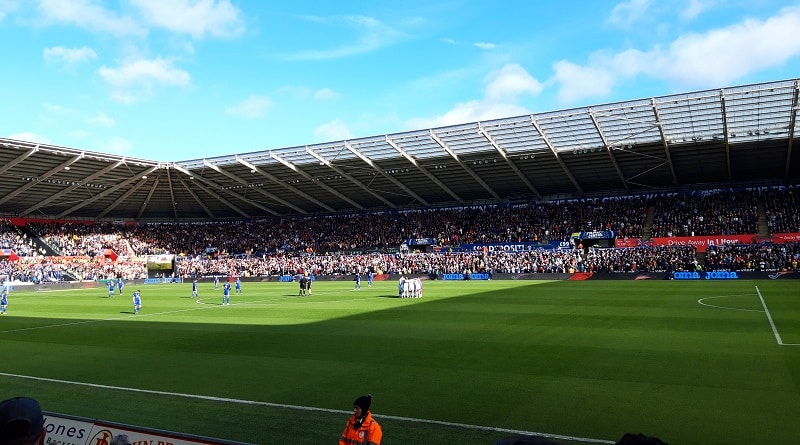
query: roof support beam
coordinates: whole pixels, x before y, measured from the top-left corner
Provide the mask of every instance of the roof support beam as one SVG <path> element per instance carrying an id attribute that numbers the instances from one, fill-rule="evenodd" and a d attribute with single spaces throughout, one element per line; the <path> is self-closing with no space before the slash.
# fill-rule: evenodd
<path id="1" fill-rule="evenodd" d="M 212 189 L 221 189 L 222 187 L 215 182 L 200 176 L 196 176 L 186 169 L 175 164 L 172 164 L 171 167 L 187 176 L 190 179 L 197 180 L 196 185 L 207 193 L 233 210 L 246 218 L 250 218 L 251 216 Z M 245 197 L 239 194 L 230 192 L 227 192 L 235 197 L 235 198 L 266 211 L 274 215 L 278 216 L 277 212 Z M 181 184 L 185 186 L 182 180 Z"/>
<path id="2" fill-rule="evenodd" d="M 269 155 L 275 160 L 288 167 L 294 172 L 310 181 L 320 187 L 359 210 L 363 210 L 365 207 L 344 195 L 340 193 L 330 186 L 321 181 L 316 181 L 308 174 L 292 163 L 270 151 Z M 365 185 L 351 177 L 341 169 L 332 165 L 329 161 L 318 154 L 310 148 L 306 147 L 306 152 L 328 167 L 332 169 L 346 179 L 372 194 L 372 190 L 369 190 Z"/>
<path id="3" fill-rule="evenodd" d="M 180 179 L 178 181 L 184 188 L 194 199 L 199 206 L 204 209 L 211 219 L 215 219 L 216 218 L 213 213 L 197 195 L 187 183 L 186 180 Z M 208 189 L 198 183 L 197 185 L 202 189 L 209 193 Z M 215 194 L 211 193 L 212 197 Z"/>
<path id="4" fill-rule="evenodd" d="M 793 145 L 793 141 L 795 137 L 795 131 L 798 109 L 800 106 L 800 80 L 795 80 L 791 114 L 788 136 L 787 155 L 785 166 L 784 180 L 787 180 L 789 177 L 792 153 Z"/>
<path id="5" fill-rule="evenodd" d="M 429 206 L 429 203 L 395 178 L 391 177 L 390 175 L 386 174 L 384 170 L 376 164 L 369 158 L 357 150 L 349 143 L 345 141 L 344 145 L 348 150 L 370 166 L 374 170 L 379 174 L 394 184 L 414 199 L 426 206 Z"/>
<path id="6" fill-rule="evenodd" d="M 221 174 L 243 185 L 248 186 L 248 189 L 280 203 L 294 210 L 299 213 L 304 214 L 308 214 L 304 209 L 300 208 L 289 202 L 275 195 L 264 190 L 260 187 L 251 187 L 249 183 L 244 179 L 225 170 L 220 167 L 209 162 L 208 160 L 204 159 L 204 165 Z"/>
<path id="7" fill-rule="evenodd" d="M 170 195 L 170 202 L 173 212 L 173 217 L 176 221 L 178 218 L 177 205 L 177 201 L 175 197 L 174 190 L 173 181 L 171 177 L 171 173 L 169 167 L 166 170 L 167 181 L 167 185 Z"/>
<path id="8" fill-rule="evenodd" d="M 33 147 L 24 153 L 13 160 L 0 167 L 0 175 L 2 175 L 6 172 L 35 153 L 40 149 L 38 144 L 34 147 Z"/>
<path id="9" fill-rule="evenodd" d="M 160 179 L 156 177 L 151 188 L 148 193 L 140 208 L 139 212 L 137 214 L 137 219 L 141 218 L 142 215 L 154 193 L 157 188 Z M 125 199 L 142 185 L 147 181 L 144 179 L 135 185 L 119 199 L 112 205 L 112 208 L 116 206 L 120 202 Z"/>
<path id="10" fill-rule="evenodd" d="M 83 153 L 81 153 L 60 164 L 42 175 L 38 177 L 34 180 L 29 182 L 25 185 L 10 193 L 1 199 L 0 200 L 0 204 L 4 203 L 16 196 L 28 190 L 33 187 L 38 183 L 45 180 L 54 175 L 62 171 L 84 157 Z"/>
<path id="11" fill-rule="evenodd" d="M 537 131 L 544 142 L 552 153 L 564 172 L 568 177 L 577 191 L 581 194 L 585 194 L 582 188 L 568 167 L 561 158 L 558 152 L 549 140 L 548 136 L 543 131 L 541 127 L 532 114 L 530 117 L 531 123 Z"/>
<path id="12" fill-rule="evenodd" d="M 477 123 L 479 131 L 506 162 L 528 188 L 541 200 L 542 196 L 536 188 L 519 169 L 513 162 L 506 151 L 501 147 L 499 145 L 483 126 L 481 123 Z"/>
<path id="13" fill-rule="evenodd" d="M 671 158 L 670 150 L 668 141 L 663 127 L 663 123 L 660 117 L 660 114 L 655 98 L 651 98 L 651 106 L 655 117 L 656 123 L 661 139 L 662 144 L 665 152 L 666 159 L 672 175 L 673 179 L 673 184 L 678 185 L 677 175 Z M 724 112 L 723 117 L 724 119 Z"/>
<path id="14" fill-rule="evenodd" d="M 443 183 L 438 179 L 423 166 L 419 163 L 396 143 L 387 136 L 386 137 L 386 142 L 420 171 L 424 175 L 457 201 L 463 204 L 464 200 Z"/>
<path id="15" fill-rule="evenodd" d="M 236 156 L 236 161 L 245 166 L 251 169 L 252 173 L 257 173 L 290 191 L 300 196 L 322 208 L 330 212 L 336 211 L 331 207 L 323 203 L 312 196 L 288 184 L 284 181 L 282 181 L 273 175 L 263 170 L 257 166 L 238 156 Z"/>
<path id="16" fill-rule="evenodd" d="M 395 204 L 389 201 L 381 195 L 374 192 L 361 182 L 351 176 L 311 149 L 306 146 L 306 152 L 308 153 L 321 163 L 335 171 L 339 175 L 347 179 L 360 188 L 375 197 L 388 206 L 392 208 L 398 208 Z M 338 192 L 334 191 L 336 195 L 339 196 L 352 204 L 356 204 L 360 210 L 364 208 L 363 207 Z M 319 181 L 315 181 L 321 186 L 323 186 L 327 189 L 333 190 L 333 189 Z M 313 180 L 310 176 L 307 176 L 308 179 Z M 302 174 L 306 175 L 308 174 L 302 171 Z"/>
<path id="17" fill-rule="evenodd" d="M 142 179 L 157 169 L 163 168 L 160 164 L 149 168 L 139 175 L 131 177 L 116 185 L 90 198 L 85 200 L 57 215 L 57 218 L 62 218 L 85 206 L 110 194 L 116 192 L 120 189 L 126 187 L 135 181 Z"/>
<path id="18" fill-rule="evenodd" d="M 625 177 L 608 142 L 608 140 L 600 125 L 595 112 L 589 107 L 588 112 L 589 116 L 595 127 L 602 141 L 605 148 L 623 186 L 627 192 L 630 192 L 630 188 L 628 182 Z"/>
<path id="19" fill-rule="evenodd" d="M 51 202 L 60 198 L 92 181 L 101 176 L 111 171 L 125 163 L 124 158 L 116 163 L 112 164 L 101 170 L 96 172 L 80 181 L 75 185 L 73 185 L 36 203 L 35 205 L 30 207 L 22 212 L 23 215 L 27 215 Z"/>
<path id="20" fill-rule="evenodd" d="M 729 182 L 732 181 L 732 176 L 731 161 L 729 140 L 727 128 L 728 127 L 727 122 L 726 99 L 724 89 L 720 89 L 720 103 L 723 126 L 724 143 L 726 159 L 726 163 L 728 179 Z"/>
<path id="21" fill-rule="evenodd" d="M 458 155 L 454 152 L 435 134 L 433 130 L 429 130 L 429 136 L 434 141 L 458 163 L 467 173 L 497 200 L 501 199 L 498 194 L 467 165 L 460 159 Z"/>

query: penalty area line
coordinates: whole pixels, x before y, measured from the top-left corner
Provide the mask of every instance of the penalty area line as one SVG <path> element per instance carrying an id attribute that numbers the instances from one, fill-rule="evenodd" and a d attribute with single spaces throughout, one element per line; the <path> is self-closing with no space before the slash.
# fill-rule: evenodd
<path id="1" fill-rule="evenodd" d="M 0 376 L 24 379 L 45 382 L 71 385 L 144 394 L 150 394 L 164 396 L 171 396 L 191 399 L 259 406 L 292 409 L 296 410 L 350 415 L 353 411 L 340 410 L 284 404 L 231 398 L 151 390 L 89 383 L 22 375 L 0 372 Z M 597 444 L 608 444 L 613 445 L 616 441 L 546 433 L 531 432 L 527 431 L 458 423 L 388 415 L 378 415 L 375 417 L 409 422 L 422 423 L 485 431 L 498 432 L 509 434 L 537 436 L 570 441 Z"/>

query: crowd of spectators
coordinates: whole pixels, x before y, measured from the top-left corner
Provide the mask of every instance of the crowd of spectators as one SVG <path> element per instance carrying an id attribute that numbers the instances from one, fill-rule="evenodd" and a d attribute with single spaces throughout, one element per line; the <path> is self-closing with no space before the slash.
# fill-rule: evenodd
<path id="1" fill-rule="evenodd" d="M 177 272 L 184 276 L 230 275 L 253 276 L 276 275 L 308 272 L 327 275 L 346 274 L 369 270 L 387 273 L 461 273 L 465 271 L 507 273 L 591 271 L 614 272 L 689 270 L 699 267 L 695 248 L 649 247 L 618 249 L 570 248 L 563 250 L 530 249 L 520 252 L 458 252 L 463 244 L 506 243 L 546 243 L 553 240 L 570 240 L 574 232 L 614 231 L 617 237 L 643 237 L 648 228 L 654 237 L 757 233 L 760 211 L 772 232 L 800 232 L 800 190 L 792 186 L 744 190 L 718 190 L 692 193 L 585 199 L 523 204 L 279 218 L 229 222 L 124 224 L 63 222 L 55 223 L 31 222 L 25 227 L 61 255 L 56 257 L 43 256 L 23 232 L 6 220 L 0 220 L 0 248 L 12 250 L 23 259 L 15 264 L 0 259 L 0 273 L 42 281 L 60 279 L 64 271 L 79 279 L 98 279 L 122 276 L 129 279 L 146 277 L 145 255 L 176 254 L 180 259 Z M 796 268 L 797 246 L 788 244 L 776 249 L 762 246 L 710 248 L 701 267 L 749 269 Z M 396 254 L 398 246 L 409 239 L 430 238 L 443 250 L 437 253 Z M 103 255 L 109 249 L 119 258 L 112 262 Z M 648 227 L 648 211 L 653 225 Z"/>
<path id="2" fill-rule="evenodd" d="M 765 209 L 766 221 L 769 233 L 796 233 L 800 232 L 800 195 L 800 186 L 788 186 L 777 189 L 769 190 L 765 195 Z"/>
<path id="3" fill-rule="evenodd" d="M 742 270 L 773 271 L 785 270 L 798 271 L 798 261 L 800 261 L 800 243 L 784 243 L 779 244 L 731 245 L 711 246 L 707 249 L 704 264 L 704 270 L 717 270 L 738 271 Z"/>
<path id="4" fill-rule="evenodd" d="M 703 236 L 710 235 L 758 234 L 758 203 L 761 193 L 757 190 L 730 191 L 730 190 L 701 191 L 691 194 L 670 194 L 654 200 L 654 217 L 651 230 L 651 237 Z"/>

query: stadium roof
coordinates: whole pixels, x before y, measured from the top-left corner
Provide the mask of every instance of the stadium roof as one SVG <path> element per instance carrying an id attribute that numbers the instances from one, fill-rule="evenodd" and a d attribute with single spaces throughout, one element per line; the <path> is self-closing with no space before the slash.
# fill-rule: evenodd
<path id="1" fill-rule="evenodd" d="M 169 221 L 211 220 L 297 216 L 311 214 L 560 199 L 617 194 L 636 194 L 741 184 L 795 183 L 800 180 L 800 158 L 792 147 L 800 132 L 797 116 L 800 79 L 781 81 L 657 97 L 341 141 L 175 162 L 153 161 L 0 138 L 0 215 L 33 218 Z"/>

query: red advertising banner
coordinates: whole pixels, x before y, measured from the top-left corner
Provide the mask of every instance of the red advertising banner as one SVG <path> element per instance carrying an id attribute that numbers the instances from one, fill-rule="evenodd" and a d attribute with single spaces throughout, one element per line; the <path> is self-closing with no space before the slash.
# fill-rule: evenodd
<path id="1" fill-rule="evenodd" d="M 716 245 L 743 244 L 757 244 L 761 242 L 783 243 L 800 242 L 800 233 L 778 233 L 772 235 L 768 238 L 760 238 L 756 235 L 725 235 L 653 238 L 649 241 L 645 242 L 639 238 L 619 238 L 615 239 L 615 247 L 620 248 L 633 248 L 645 245 L 654 246 L 695 246 L 699 252 L 705 252 L 709 246 Z"/>
<path id="2" fill-rule="evenodd" d="M 655 238 L 651 239 L 650 244 L 656 246 L 695 246 L 698 252 L 705 252 L 708 246 L 715 245 L 740 244 L 754 244 L 757 236 L 752 234 L 750 235 L 725 235 L 682 237 L 673 237 Z"/>
<path id="3" fill-rule="evenodd" d="M 768 240 L 775 243 L 781 243 L 800 242 L 800 233 L 775 233 L 777 234 L 772 234 Z"/>
<path id="4" fill-rule="evenodd" d="M 639 238 L 634 238 L 627 237 L 623 238 L 615 238 L 615 248 L 633 248 L 641 246 L 644 242 Z"/>

